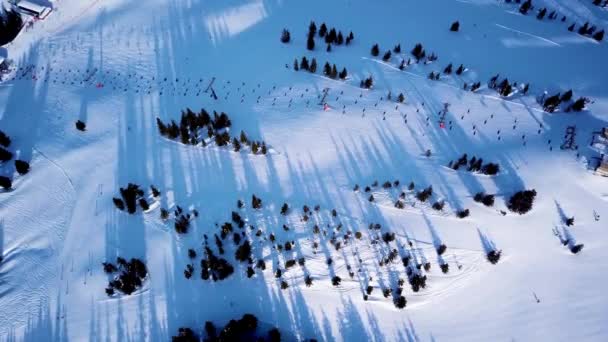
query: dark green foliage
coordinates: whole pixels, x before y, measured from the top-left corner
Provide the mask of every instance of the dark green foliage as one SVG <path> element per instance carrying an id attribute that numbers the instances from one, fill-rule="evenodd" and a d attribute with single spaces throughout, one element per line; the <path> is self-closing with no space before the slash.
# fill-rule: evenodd
<path id="1" fill-rule="evenodd" d="M 526 0 L 520 7 L 518 11 L 524 15 L 526 15 L 531 8 L 532 6 L 532 0 Z"/>
<path id="2" fill-rule="evenodd" d="M 272 328 L 268 333 L 268 341 L 271 342 L 280 342 L 281 340 L 281 336 L 279 330 L 276 328 Z"/>
<path id="3" fill-rule="evenodd" d="M 313 36 L 309 36 L 307 42 L 307 49 L 311 51 L 314 50 L 315 46 L 315 42 Z"/>
<path id="4" fill-rule="evenodd" d="M 144 198 L 140 198 L 139 200 L 139 204 L 142 209 L 142 210 L 146 211 L 149 210 L 149 205 L 146 199 Z"/>
<path id="5" fill-rule="evenodd" d="M 245 241 L 245 242 L 238 247 L 235 253 L 235 256 L 236 260 L 243 262 L 248 261 L 251 257 L 251 246 L 248 240 Z"/>
<path id="6" fill-rule="evenodd" d="M 254 195 L 252 195 L 252 208 L 257 209 L 261 209 L 262 207 L 262 200 Z"/>
<path id="7" fill-rule="evenodd" d="M 425 57 L 426 55 L 425 51 L 421 44 L 419 43 L 418 42 L 412 50 L 411 53 L 416 59 L 418 61 Z"/>
<path id="8" fill-rule="evenodd" d="M 233 274 L 234 270 L 233 266 L 226 260 L 215 256 L 212 251 L 209 247 L 205 247 L 205 254 L 207 259 L 201 259 L 201 278 L 205 280 L 210 278 L 214 281 L 222 280 L 228 277 Z"/>
<path id="9" fill-rule="evenodd" d="M 456 212 L 457 217 L 462 219 L 467 217 L 471 214 L 470 213 L 469 209 L 463 209 L 465 210 L 460 210 Z"/>
<path id="10" fill-rule="evenodd" d="M 289 43 L 290 41 L 290 33 L 287 29 L 283 29 L 281 36 L 281 42 L 284 43 Z"/>
<path id="11" fill-rule="evenodd" d="M 119 291 L 125 294 L 130 295 L 142 286 L 143 281 L 146 277 L 148 273 L 146 266 L 141 260 L 133 258 L 128 262 L 124 259 L 119 257 L 117 259 L 118 268 L 110 263 L 103 263 L 104 271 L 111 273 L 120 272 L 109 283 L 108 288 L 105 292 L 109 295 L 114 294 L 114 291 L 109 291 L 108 289 L 114 289 Z"/>
<path id="12" fill-rule="evenodd" d="M 571 247 L 570 246 L 570 251 L 574 254 L 576 254 L 580 252 L 583 249 L 584 245 L 585 244 L 578 244 Z"/>
<path id="13" fill-rule="evenodd" d="M 440 244 L 436 249 L 437 254 L 439 255 L 443 255 L 447 249 L 447 246 L 444 244 Z"/>
<path id="14" fill-rule="evenodd" d="M 382 59 L 384 60 L 382 61 L 388 62 L 390 60 L 391 56 L 391 51 L 389 50 L 387 51 L 386 51 Z"/>
<path id="15" fill-rule="evenodd" d="M 18 12 L 11 9 L 7 10 L 3 8 L 0 11 L 4 12 L 0 17 L 0 46 L 4 45 L 12 41 L 17 36 L 23 25 L 23 21 L 20 14 Z"/>
<path id="16" fill-rule="evenodd" d="M 184 327 L 180 327 L 178 330 L 178 334 L 177 335 L 172 337 L 172 342 L 197 342 L 199 341 L 199 337 L 189 328 Z"/>
<path id="17" fill-rule="evenodd" d="M 361 87 L 363 88 L 370 89 L 373 85 L 373 80 L 371 76 L 370 76 L 364 80 L 361 81 Z"/>
<path id="18" fill-rule="evenodd" d="M 404 296 L 400 296 L 396 298 L 395 297 L 394 304 L 397 308 L 402 309 L 406 307 L 406 303 L 407 303 L 406 299 Z"/>
<path id="19" fill-rule="evenodd" d="M 304 70 L 309 70 L 309 63 L 306 57 L 302 57 L 300 65 L 300 68 Z M 241 138 L 241 142 L 243 142 L 242 140 Z"/>
<path id="20" fill-rule="evenodd" d="M 537 194 L 535 190 L 528 190 L 520 191 L 514 194 L 509 200 L 507 204 L 508 209 L 521 215 L 526 213 L 532 209 L 533 203 L 535 198 Z"/>
<path id="21" fill-rule="evenodd" d="M 443 210 L 444 206 L 445 206 L 445 202 L 442 200 L 443 201 L 438 201 L 433 204 L 432 208 L 435 210 L 439 211 Z"/>
<path id="22" fill-rule="evenodd" d="M 493 264 L 496 264 L 499 260 L 501 256 L 501 251 L 493 250 L 491 251 L 489 251 L 486 255 L 488 261 Z"/>
<path id="23" fill-rule="evenodd" d="M 372 56 L 377 57 L 379 54 L 379 48 L 378 44 L 374 44 L 371 49 L 371 54 Z"/>
<path id="24" fill-rule="evenodd" d="M 450 27 L 450 31 L 454 32 L 458 32 L 459 30 L 460 25 L 458 21 L 456 21 L 452 23 Z"/>
<path id="25" fill-rule="evenodd" d="M 125 208 L 124 203 L 122 199 L 118 198 L 114 197 L 116 198 L 113 198 L 113 202 L 116 207 L 120 210 L 124 210 Z"/>
<path id="26" fill-rule="evenodd" d="M 575 112 L 582 111 L 585 107 L 586 103 L 589 101 L 588 99 L 584 97 L 580 97 L 572 104 L 570 108 L 573 111 L 577 111 Z"/>
<path id="27" fill-rule="evenodd" d="M 561 97 L 559 92 L 558 94 L 548 97 L 544 100 L 543 105 L 543 109 L 547 112 L 551 113 L 555 111 L 561 103 Z"/>
<path id="28" fill-rule="evenodd" d="M 30 171 L 30 167 L 29 163 L 26 162 L 21 160 L 15 160 L 15 166 L 16 170 L 20 175 L 24 175 L 28 173 Z"/>
<path id="29" fill-rule="evenodd" d="M 76 120 L 75 126 L 77 130 L 84 131 L 86 130 L 86 125 L 83 121 L 79 120 L 77 122 Z"/>
<path id="30" fill-rule="evenodd" d="M 187 216 L 182 214 L 177 216 L 175 222 L 174 226 L 177 233 L 183 234 L 187 233 L 190 224 L 190 220 Z"/>
<path id="31" fill-rule="evenodd" d="M 422 202 L 425 202 L 432 196 L 433 192 L 432 186 L 430 186 L 425 189 L 417 193 L 416 196 L 417 199 Z"/>
<path id="32" fill-rule="evenodd" d="M 9 136 L 4 133 L 4 132 L 0 130 L 0 145 L 1 145 L 7 148 L 10 146 L 11 142 L 11 140 Z"/>
<path id="33" fill-rule="evenodd" d="M 13 153 L 1 147 L 0 148 L 0 162 L 5 162 L 11 160 L 13 157 Z"/>

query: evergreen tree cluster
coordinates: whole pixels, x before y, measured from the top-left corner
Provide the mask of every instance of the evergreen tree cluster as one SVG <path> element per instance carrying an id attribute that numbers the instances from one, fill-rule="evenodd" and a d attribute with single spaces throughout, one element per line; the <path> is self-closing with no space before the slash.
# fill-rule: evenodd
<path id="1" fill-rule="evenodd" d="M 373 79 L 371 75 L 369 77 L 363 80 L 361 80 L 360 85 L 361 88 L 370 89 L 372 88 L 373 84 Z"/>
<path id="2" fill-rule="evenodd" d="M 433 190 L 432 186 L 428 186 L 428 187 L 417 193 L 416 196 L 417 199 L 422 202 L 426 202 L 432 195 L 433 194 Z"/>
<path id="3" fill-rule="evenodd" d="M 323 69 L 323 74 L 333 79 L 339 79 L 345 80 L 348 75 L 346 68 L 343 68 L 339 73 L 337 67 L 334 63 L 333 66 L 328 62 L 326 62 Z M 304 55 L 299 63 L 298 59 L 294 59 L 294 70 L 298 71 L 303 70 L 309 71 L 311 73 L 316 73 L 317 67 L 317 62 L 315 58 L 312 58 L 310 64 L 308 60 Z"/>
<path id="4" fill-rule="evenodd" d="M 602 41 L 604 37 L 604 30 L 598 30 L 596 25 L 593 25 L 588 22 L 586 22 L 577 29 L 575 23 L 570 24 L 568 27 L 568 31 L 573 32 L 577 32 L 578 34 L 590 37 L 598 41 Z M 549 20 L 557 20 L 560 15 L 556 10 L 550 10 L 545 7 L 538 9 L 536 16 L 537 20 L 542 20 L 546 18 Z M 507 0 L 506 3 L 514 2 L 520 4 L 519 12 L 526 16 L 534 7 L 531 0 L 527 0 L 521 3 L 521 0 Z M 605 7 L 608 0 L 593 0 L 593 4 L 599 6 L 603 6 Z M 561 22 L 566 22 L 567 18 L 565 15 L 561 15 Z"/>
<path id="5" fill-rule="evenodd" d="M 494 205 L 494 201 L 495 201 L 494 195 L 490 194 L 485 194 L 484 192 L 480 192 L 476 194 L 475 193 L 474 200 L 476 202 L 481 203 L 486 206 L 490 207 Z"/>
<path id="6" fill-rule="evenodd" d="M 212 250 L 206 245 L 204 248 L 206 258 L 201 259 L 200 266 L 201 264 L 201 277 L 203 280 L 207 280 L 210 278 L 214 281 L 223 280 L 230 276 L 234 273 L 234 268 L 226 259 L 215 256 Z M 216 243 L 221 247 L 221 241 L 216 237 Z M 219 252 L 224 252 L 221 248 Z"/>
<path id="7" fill-rule="evenodd" d="M 116 261 L 116 265 L 106 262 L 103 263 L 104 271 L 109 274 L 113 274 L 117 273 L 109 283 L 105 293 L 109 296 L 113 296 L 117 290 L 127 295 L 131 294 L 141 287 L 148 273 L 146 266 L 140 259 L 133 258 L 129 261 L 119 256 Z"/>
<path id="8" fill-rule="evenodd" d="M 533 189 L 531 190 L 526 190 L 520 191 L 514 194 L 509 200 L 507 204 L 508 209 L 513 212 L 517 213 L 521 215 L 527 213 L 532 209 L 534 200 L 537 194 L 537 192 Z"/>
<path id="9" fill-rule="evenodd" d="M 127 187 L 120 188 L 120 193 L 121 197 L 114 197 L 113 201 L 116 207 L 120 210 L 124 210 L 126 209 L 129 214 L 134 214 L 137 209 L 138 203 L 144 211 L 149 210 L 149 204 L 144 196 L 144 192 L 138 184 L 128 183 Z"/>
<path id="10" fill-rule="evenodd" d="M 11 160 L 14 156 L 13 152 L 8 149 L 12 143 L 11 138 L 7 134 L 0 130 L 0 165 L 1 165 Z M 15 169 L 19 175 L 25 175 L 30 171 L 30 167 L 29 163 L 23 160 L 15 159 L 14 162 Z M 0 188 L 7 190 L 12 189 L 12 178 L 9 176 L 0 176 Z"/>
<path id="11" fill-rule="evenodd" d="M 449 162 L 448 167 L 449 167 L 456 171 L 460 169 L 460 167 L 467 167 L 467 171 L 472 172 L 480 173 L 486 175 L 496 175 L 500 170 L 499 164 L 489 162 L 489 163 L 484 164 L 482 158 L 478 158 L 474 156 L 469 159 L 467 153 L 464 153 L 458 160 Z"/>
<path id="12" fill-rule="evenodd" d="M 517 82 L 510 83 L 508 79 L 509 78 L 505 78 L 501 81 L 499 81 L 500 74 L 497 74 L 490 79 L 488 83 L 488 88 L 492 89 L 499 93 L 502 97 L 507 97 L 513 93 L 518 86 Z M 530 85 L 526 84 L 523 89 L 523 93 L 526 94 Z"/>
<path id="13" fill-rule="evenodd" d="M 543 110 L 547 112 L 552 113 L 559 109 L 560 107 L 565 109 L 566 112 L 574 111 L 575 112 L 579 112 L 583 110 L 585 106 L 589 101 L 586 97 L 580 97 L 572 102 L 573 96 L 573 90 L 569 90 L 563 93 L 559 92 L 553 95 L 549 96 L 545 96 L 542 101 Z"/>
<path id="14" fill-rule="evenodd" d="M 327 51 L 330 52 L 332 45 L 349 45 L 352 41 L 354 39 L 354 35 L 352 31 L 345 38 L 342 32 L 333 27 L 328 29 L 327 25 L 324 23 L 321 24 L 318 30 L 315 22 L 311 21 L 308 32 L 307 41 L 307 49 L 312 51 L 315 47 L 315 37 L 318 33 L 319 38 L 322 38 L 327 46 Z"/>
<path id="15" fill-rule="evenodd" d="M 254 141 L 250 141 L 243 131 L 238 139 L 235 137 L 231 138 L 229 132 L 232 123 L 228 115 L 222 111 L 219 115 L 215 110 L 212 118 L 204 108 L 198 113 L 193 112 L 189 107 L 182 113 L 179 125 L 173 120 L 166 123 L 157 117 L 157 124 L 160 134 L 168 139 L 175 140 L 179 139 L 183 144 L 196 145 L 201 144 L 205 148 L 208 144 L 207 139 L 212 139 L 217 146 L 226 146 L 231 144 L 235 152 L 241 151 L 243 145 L 250 147 L 253 154 L 267 154 L 267 147 L 265 142 Z"/>
<path id="16" fill-rule="evenodd" d="M 275 327 L 271 328 L 264 334 L 260 332 L 259 325 L 257 317 L 252 314 L 246 313 L 239 320 L 232 319 L 222 328 L 218 329 L 212 321 L 207 321 L 204 326 L 204 333 L 205 337 L 201 340 L 208 342 L 250 341 L 258 341 L 281 342 L 281 336 L 280 331 Z M 202 339 L 190 328 L 182 327 L 178 329 L 178 334 L 172 337 L 172 342 L 198 342 Z"/>
<path id="17" fill-rule="evenodd" d="M 4 8 L 0 8 L 0 12 L 5 12 L 0 14 L 0 46 L 7 44 L 15 39 L 18 34 L 23 26 L 23 20 L 20 14 L 16 11 L 12 9 L 8 10 Z"/>

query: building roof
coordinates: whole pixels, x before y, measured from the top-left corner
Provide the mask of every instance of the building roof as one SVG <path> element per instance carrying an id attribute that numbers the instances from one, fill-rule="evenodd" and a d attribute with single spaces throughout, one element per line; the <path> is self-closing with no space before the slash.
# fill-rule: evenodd
<path id="1" fill-rule="evenodd" d="M 48 7 L 44 6 L 25 0 L 22 0 L 18 2 L 17 6 L 22 9 L 32 12 L 36 14 L 40 14 L 44 12 L 45 10 L 48 11 L 49 9 Z"/>

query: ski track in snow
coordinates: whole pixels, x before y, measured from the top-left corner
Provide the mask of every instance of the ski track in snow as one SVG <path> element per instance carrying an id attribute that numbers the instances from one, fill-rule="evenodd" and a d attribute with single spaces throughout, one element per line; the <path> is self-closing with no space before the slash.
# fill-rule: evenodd
<path id="1" fill-rule="evenodd" d="M 497 27 L 522 35 L 537 39 L 545 42 L 550 44 L 551 45 L 561 47 L 561 45 L 551 40 L 535 35 L 517 30 L 510 28 L 500 24 L 495 24 Z"/>

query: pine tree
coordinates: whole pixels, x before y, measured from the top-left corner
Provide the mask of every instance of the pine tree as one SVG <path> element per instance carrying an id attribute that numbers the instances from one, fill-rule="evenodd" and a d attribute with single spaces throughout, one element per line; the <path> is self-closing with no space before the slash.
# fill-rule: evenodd
<path id="1" fill-rule="evenodd" d="M 248 144 L 248 139 L 244 131 L 241 131 L 240 136 L 240 142 L 243 144 Z"/>
<path id="2" fill-rule="evenodd" d="M 299 64 L 297 59 L 295 59 L 294 62 L 294 69 L 295 71 L 299 71 Z"/>
<path id="3" fill-rule="evenodd" d="M 600 41 L 602 41 L 604 36 L 604 30 L 602 30 L 597 32 L 593 35 L 593 39 L 594 39 L 599 42 Z"/>
<path id="4" fill-rule="evenodd" d="M 458 32 L 459 30 L 459 25 L 460 25 L 458 21 L 454 21 L 456 22 L 453 22 L 450 28 L 450 31 L 454 32 Z"/>
<path id="5" fill-rule="evenodd" d="M 386 51 L 386 52 L 383 57 L 383 61 L 388 62 L 390 60 L 391 56 L 391 51 L 390 50 Z"/>
<path id="6" fill-rule="evenodd" d="M 326 52 L 331 52 L 331 45 L 332 44 L 328 43 L 327 44 Z"/>
<path id="7" fill-rule="evenodd" d="M 342 45 L 344 42 L 344 38 L 341 31 L 339 31 L 338 34 L 336 41 L 336 42 L 338 45 Z"/>
<path id="8" fill-rule="evenodd" d="M 526 15 L 529 10 L 531 9 L 532 5 L 532 0 L 526 0 L 520 7 L 518 11 L 524 15 Z"/>
<path id="9" fill-rule="evenodd" d="M 581 97 L 578 99 L 572 104 L 571 109 L 572 110 L 578 112 L 578 111 L 582 111 L 585 107 L 585 106 L 588 101 L 588 99 L 584 97 Z"/>
<path id="10" fill-rule="evenodd" d="M 79 120 L 77 120 L 75 124 L 76 128 L 77 129 L 81 131 L 85 131 L 86 129 L 86 125 L 83 121 Z"/>
<path id="11" fill-rule="evenodd" d="M 331 78 L 335 79 L 336 78 L 338 77 L 338 73 L 336 65 L 334 64 L 331 71 Z"/>
<path id="12" fill-rule="evenodd" d="M 319 35 L 320 37 L 324 37 L 327 33 L 327 27 L 325 23 L 322 23 L 319 30 Z"/>
<path id="13" fill-rule="evenodd" d="M 5 162 L 11 160 L 13 157 L 13 153 L 1 147 L 0 148 L 0 162 Z"/>
<path id="14" fill-rule="evenodd" d="M 289 43 L 290 41 L 290 33 L 287 29 L 283 29 L 281 37 L 281 42 L 285 43 Z"/>
<path id="15" fill-rule="evenodd" d="M 314 38 L 311 36 L 310 36 L 307 41 L 307 49 L 311 51 L 314 50 L 315 46 Z"/>
<path id="16" fill-rule="evenodd" d="M 310 25 L 309 26 L 309 36 L 314 36 L 316 34 L 317 30 L 317 29 L 316 25 L 314 21 L 311 21 Z"/>
<path id="17" fill-rule="evenodd" d="M 233 147 L 235 152 L 239 152 L 241 147 L 241 146 L 240 142 L 236 139 L 236 136 L 233 140 Z"/>
<path id="18" fill-rule="evenodd" d="M 0 145 L 1 145 L 8 148 L 10 146 L 11 142 L 11 140 L 9 136 L 4 133 L 4 132 L 0 130 Z"/>
<path id="19" fill-rule="evenodd" d="M 457 76 L 458 75 L 460 75 L 464 72 L 464 68 L 463 64 L 461 64 L 456 71 Z"/>
<path id="20" fill-rule="evenodd" d="M 300 63 L 300 68 L 303 70 L 309 70 L 309 63 L 306 57 L 302 57 L 301 64 Z"/>
<path id="21" fill-rule="evenodd" d="M 405 66 L 405 60 L 402 59 L 402 60 L 399 67 L 400 70 L 404 70 Z"/>
<path id="22" fill-rule="evenodd" d="M 398 45 L 397 45 L 393 48 L 393 52 L 399 54 L 397 53 L 401 53 L 401 47 L 399 43 Z"/>
<path id="23" fill-rule="evenodd" d="M 331 67 L 329 63 L 327 61 L 324 66 L 324 72 L 323 70 L 324 75 L 329 76 L 330 76 L 331 72 Z"/>
<path id="24" fill-rule="evenodd" d="M 566 102 L 570 101 L 573 95 L 573 91 L 571 89 L 567 91 L 561 96 L 561 100 L 562 102 Z"/>
<path id="25" fill-rule="evenodd" d="M 584 22 L 586 23 L 581 27 L 579 28 L 578 32 L 580 35 L 584 35 L 588 34 L 589 28 L 589 24 L 588 22 Z"/>
<path id="26" fill-rule="evenodd" d="M 347 76 L 347 72 L 346 68 L 342 68 L 344 69 L 340 72 L 339 76 L 343 81 Z"/>
<path id="27" fill-rule="evenodd" d="M 9 178 L 5 176 L 0 176 L 0 187 L 1 187 L 6 190 L 10 189 L 12 186 L 12 180 Z"/>
<path id="28" fill-rule="evenodd" d="M 29 163 L 26 162 L 21 160 L 15 160 L 15 166 L 16 170 L 20 175 L 24 175 L 28 173 L 30 171 L 30 167 Z"/>
<path id="29" fill-rule="evenodd" d="M 331 29 L 328 34 L 326 38 L 326 42 L 331 43 L 335 43 L 337 40 L 337 34 L 335 28 L 331 28 Z"/>
<path id="30" fill-rule="evenodd" d="M 400 93 L 398 97 L 398 102 L 403 103 L 405 100 L 405 98 L 403 94 L 404 93 Z"/>
<path id="31" fill-rule="evenodd" d="M 371 55 L 375 57 L 377 57 L 379 54 L 379 49 L 378 44 L 374 44 L 371 50 Z"/>
<path id="32" fill-rule="evenodd" d="M 313 58 L 310 66 L 309 71 L 312 73 L 316 73 L 317 66 L 317 62 L 315 58 Z"/>
<path id="33" fill-rule="evenodd" d="M 568 27 L 568 31 L 573 32 L 575 28 L 575 23 L 573 23 Z"/>
<path id="34" fill-rule="evenodd" d="M 539 20 L 542 20 L 544 17 L 547 11 L 547 9 L 546 8 L 542 8 L 539 12 L 537 16 L 538 21 Z"/>
<path id="35" fill-rule="evenodd" d="M 444 71 L 444 74 L 448 74 L 448 75 L 452 73 L 452 63 L 451 63 L 444 69 L 443 73 Z"/>
<path id="36" fill-rule="evenodd" d="M 417 60 L 418 61 L 425 57 L 426 56 L 425 51 L 421 44 L 419 43 L 417 43 L 411 52 L 412 54 Z"/>

